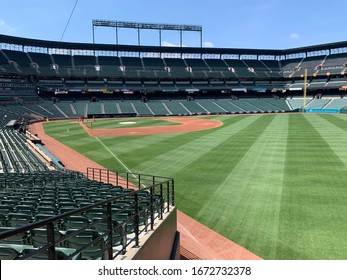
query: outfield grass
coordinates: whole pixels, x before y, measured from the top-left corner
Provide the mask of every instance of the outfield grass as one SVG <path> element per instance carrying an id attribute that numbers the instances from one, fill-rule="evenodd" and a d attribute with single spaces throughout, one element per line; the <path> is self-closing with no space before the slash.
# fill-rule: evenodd
<path id="1" fill-rule="evenodd" d="M 292 114 L 273 115 L 215 116 L 208 117 L 222 121 L 224 125 L 218 128 L 195 132 L 147 136 L 117 137 L 89 137 L 80 126 L 66 121 L 45 123 L 45 131 L 55 138 L 111 170 L 125 169 L 110 153 L 104 145 L 131 170 L 135 172 L 175 177 L 175 199 L 178 209 L 265 259 L 347 259 L 347 146 L 347 116 L 340 115 Z"/>

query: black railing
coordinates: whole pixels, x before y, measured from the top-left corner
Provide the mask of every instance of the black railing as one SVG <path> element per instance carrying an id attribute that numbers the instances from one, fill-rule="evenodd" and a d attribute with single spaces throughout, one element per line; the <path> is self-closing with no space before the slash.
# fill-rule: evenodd
<path id="1" fill-rule="evenodd" d="M 174 205 L 174 180 L 170 178 L 139 174 L 120 172 L 112 172 L 107 170 L 87 168 L 87 177 L 92 180 L 109 184 L 111 189 L 123 186 L 121 194 L 115 196 L 110 193 L 109 198 L 97 202 L 68 212 L 53 216 L 15 228 L 10 228 L 0 233 L 0 249 L 5 247 L 14 249 L 18 254 L 14 259 L 115 259 L 119 256 L 125 254 L 130 248 L 139 246 L 141 236 L 149 230 L 154 229 L 156 221 L 163 219 L 164 214 L 170 211 Z M 11 244 L 11 240 L 20 235 L 23 242 L 20 244 Z M 93 218 L 92 214 L 97 212 L 103 213 Z M 79 225 L 75 227 L 66 227 L 70 223 Z M 87 223 L 85 217 L 89 217 Z"/>

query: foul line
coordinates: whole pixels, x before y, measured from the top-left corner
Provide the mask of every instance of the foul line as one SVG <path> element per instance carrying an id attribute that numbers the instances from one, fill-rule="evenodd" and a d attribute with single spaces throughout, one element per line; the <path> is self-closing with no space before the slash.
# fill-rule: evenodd
<path id="1" fill-rule="evenodd" d="M 120 164 L 130 173 L 132 173 L 130 169 L 114 154 L 99 138 L 95 136 L 95 137 L 103 146 Z"/>
<path id="2" fill-rule="evenodd" d="M 107 146 L 96 136 L 95 137 L 109 153 L 127 170 L 127 172 L 130 173 L 138 182 L 138 178 L 133 174 L 132 175 L 132 171 L 119 159 Z M 143 187 L 147 187 L 142 183 L 141 184 Z"/>

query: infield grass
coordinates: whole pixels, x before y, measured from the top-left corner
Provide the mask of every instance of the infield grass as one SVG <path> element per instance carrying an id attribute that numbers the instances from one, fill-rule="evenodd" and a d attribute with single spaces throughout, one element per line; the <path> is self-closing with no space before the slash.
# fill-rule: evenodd
<path id="1" fill-rule="evenodd" d="M 178 209 L 235 242 L 266 259 L 347 259 L 347 116 L 341 115 L 291 114 L 272 115 L 209 116 L 223 122 L 224 126 L 204 131 L 160 135 L 121 137 L 89 137 L 79 125 L 67 121 L 44 123 L 46 133 L 111 170 L 124 170 L 122 164 L 106 150 L 100 141 L 124 164 L 133 172 L 175 177 L 175 199 Z"/>

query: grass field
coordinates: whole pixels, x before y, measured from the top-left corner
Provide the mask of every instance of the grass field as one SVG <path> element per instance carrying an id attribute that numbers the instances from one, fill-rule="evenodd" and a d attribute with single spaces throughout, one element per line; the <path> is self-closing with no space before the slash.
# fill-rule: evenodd
<path id="1" fill-rule="evenodd" d="M 134 172 L 175 177 L 175 196 L 178 209 L 265 259 L 347 259 L 347 116 L 341 115 L 291 114 L 278 114 L 279 115 L 212 116 L 208 117 L 222 121 L 224 125 L 218 128 L 196 132 L 134 137 L 89 137 L 80 126 L 66 121 L 45 123 L 45 130 L 48 134 L 111 170 L 124 170 L 124 165 Z M 114 158 L 110 151 L 119 159 Z"/>

